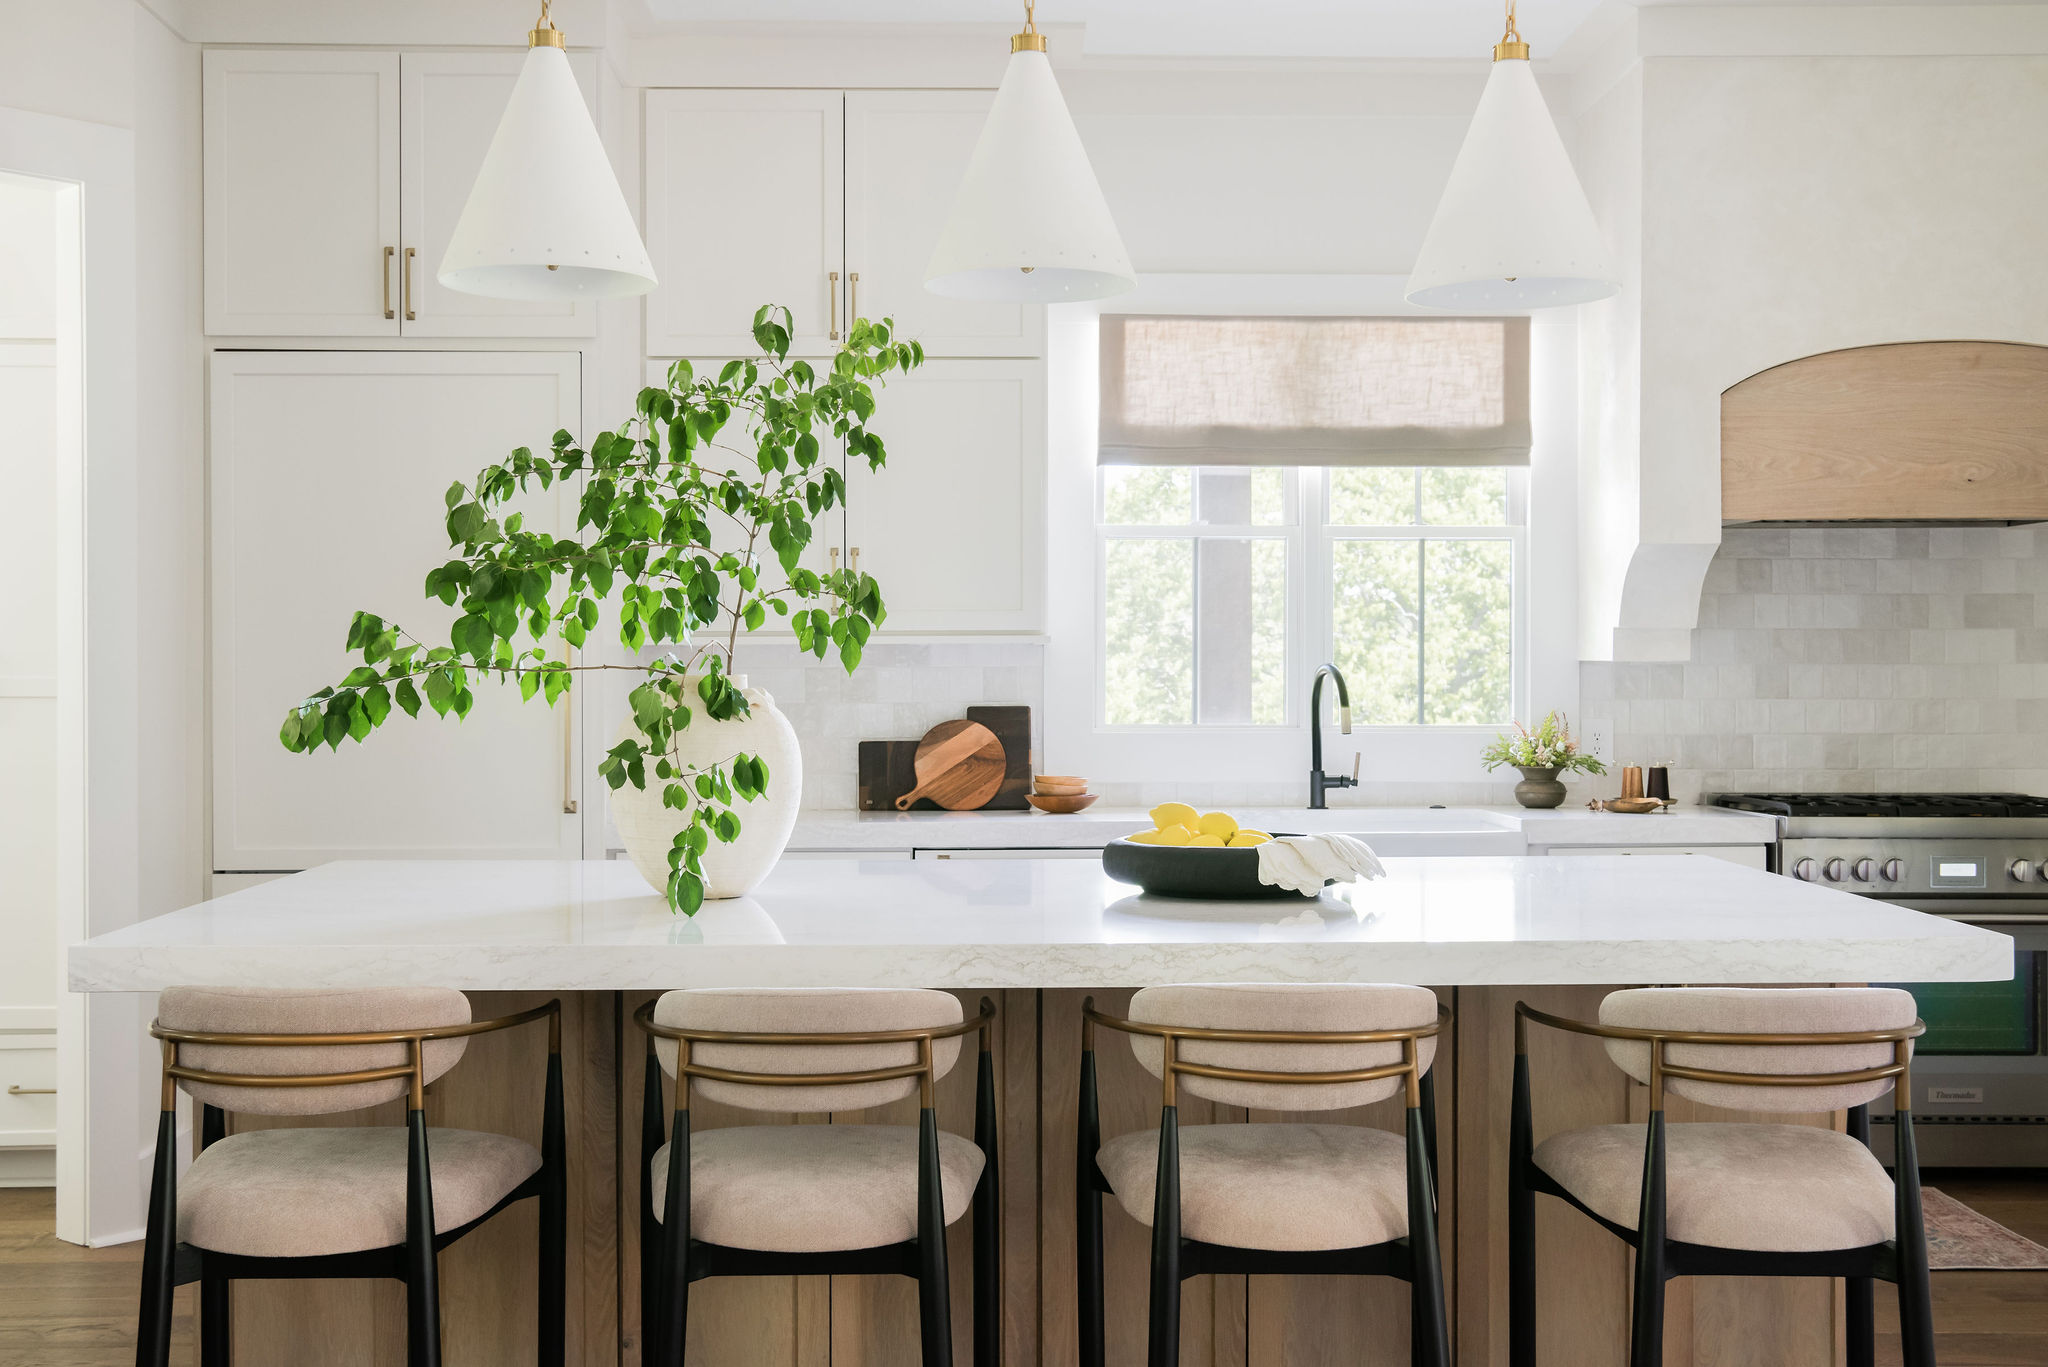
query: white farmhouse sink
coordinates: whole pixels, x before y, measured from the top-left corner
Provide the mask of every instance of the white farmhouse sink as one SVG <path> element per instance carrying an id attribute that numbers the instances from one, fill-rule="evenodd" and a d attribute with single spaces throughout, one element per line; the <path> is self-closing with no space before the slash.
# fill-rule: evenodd
<path id="1" fill-rule="evenodd" d="M 1319 811 L 1300 809 L 1262 809 L 1255 813 L 1239 813 L 1241 821 L 1262 829 L 1311 833 L 1339 832 L 1353 835 L 1371 845 L 1377 854 L 1392 857 L 1458 855 L 1516 855 L 1524 853 L 1527 845 L 1518 821 L 1511 815 L 1470 808 L 1391 807 L 1383 808 L 1343 808 Z"/>

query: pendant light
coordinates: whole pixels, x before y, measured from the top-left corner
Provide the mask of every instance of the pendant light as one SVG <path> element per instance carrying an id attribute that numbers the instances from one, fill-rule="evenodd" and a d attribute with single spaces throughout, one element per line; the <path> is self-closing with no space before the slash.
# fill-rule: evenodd
<path id="1" fill-rule="evenodd" d="M 1046 54 L 1046 39 L 1035 27 L 1035 0 L 1027 0 L 1025 31 L 1012 37 L 1009 63 L 926 272 L 926 289 L 956 299 L 1055 302 L 1105 298 L 1135 288 L 1135 274 L 1060 92 Z"/>
<path id="2" fill-rule="evenodd" d="M 512 300 L 599 298 L 644 294 L 657 284 L 652 265 L 563 49 L 566 38 L 549 17 L 549 0 L 542 0 L 541 19 L 529 35 L 529 51 L 436 276 L 443 286 L 466 293 Z"/>
<path id="3" fill-rule="evenodd" d="M 1494 48 L 1494 64 L 1408 283 L 1406 300 L 1422 306 L 1481 311 L 1577 304 L 1610 296 L 1619 289 L 1619 277 L 1586 197 L 1532 74 L 1528 46 L 1516 30 L 1514 0 L 1508 0 L 1506 35 Z"/>

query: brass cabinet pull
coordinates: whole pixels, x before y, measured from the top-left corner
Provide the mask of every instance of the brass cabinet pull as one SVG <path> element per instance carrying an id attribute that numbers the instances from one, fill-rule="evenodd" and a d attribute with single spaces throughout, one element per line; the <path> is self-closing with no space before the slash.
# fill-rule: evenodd
<path id="1" fill-rule="evenodd" d="M 404 253 L 404 267 L 402 281 L 402 298 L 405 318 L 409 322 L 417 319 L 413 304 L 412 267 L 416 252 L 414 248 L 406 247 Z"/>
<path id="2" fill-rule="evenodd" d="M 382 272 L 382 287 L 383 317 L 388 320 L 396 317 L 391 298 L 391 271 L 396 248 L 386 245 L 383 249 Z"/>
<path id="3" fill-rule="evenodd" d="M 829 325 L 828 340 L 835 341 L 839 339 L 838 313 L 838 292 L 839 272 L 835 271 L 828 272 L 829 287 L 828 292 Z"/>
<path id="4" fill-rule="evenodd" d="M 856 546 L 850 548 L 849 555 L 849 569 L 857 573 L 859 564 L 860 548 Z"/>
<path id="5" fill-rule="evenodd" d="M 572 690 L 564 696 L 564 778 L 563 813 L 569 815 L 579 814 L 574 761 L 574 695 Z M 565 651 L 565 663 L 573 666 L 574 652 L 572 647 Z"/>
<path id="6" fill-rule="evenodd" d="M 828 563 L 830 571 L 836 573 L 838 569 L 840 552 L 838 546 L 828 547 Z"/>
<path id="7" fill-rule="evenodd" d="M 26 1088 L 16 1084 L 10 1084 L 7 1090 L 8 1096 L 47 1095 L 54 1095 L 58 1089 L 53 1087 L 45 1088 Z"/>
<path id="8" fill-rule="evenodd" d="M 858 272 L 851 272 L 848 277 L 849 283 L 848 323 L 850 331 L 853 322 L 858 319 L 858 282 L 860 277 Z"/>

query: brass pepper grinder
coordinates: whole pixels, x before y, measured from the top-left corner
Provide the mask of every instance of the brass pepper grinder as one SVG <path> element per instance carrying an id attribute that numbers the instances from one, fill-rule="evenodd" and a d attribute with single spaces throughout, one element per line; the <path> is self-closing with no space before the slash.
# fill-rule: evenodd
<path id="1" fill-rule="evenodd" d="M 1641 766 L 1632 765 L 1622 768 L 1622 795 L 1622 800 L 1639 799 L 1645 795 L 1644 774 Z"/>

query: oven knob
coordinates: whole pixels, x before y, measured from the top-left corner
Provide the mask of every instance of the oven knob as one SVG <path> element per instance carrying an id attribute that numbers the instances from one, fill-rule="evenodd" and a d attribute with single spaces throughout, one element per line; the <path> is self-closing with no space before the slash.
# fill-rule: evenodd
<path id="1" fill-rule="evenodd" d="M 1803 858 L 1798 860 L 1793 869 L 1794 876 L 1805 881 L 1813 881 L 1817 875 L 1817 864 L 1812 858 Z"/>
<path id="2" fill-rule="evenodd" d="M 1831 858 L 1826 863 L 1823 871 L 1827 880 L 1831 882 L 1838 882 L 1843 879 L 1845 871 L 1845 861 L 1840 858 Z"/>
<path id="3" fill-rule="evenodd" d="M 2032 882 L 2036 873 L 2035 868 L 2031 861 L 2021 859 L 2017 859 L 2010 862 L 2008 871 L 2010 880 L 2018 882 Z"/>
<path id="4" fill-rule="evenodd" d="M 1870 858 L 1866 857 L 1856 860 L 1852 870 L 1854 880 L 1860 882 L 1870 882 L 1875 880 L 1875 862 Z"/>
<path id="5" fill-rule="evenodd" d="M 1903 865 L 1901 860 L 1894 858 L 1886 860 L 1880 870 L 1882 878 L 1887 882 L 1898 883 L 1903 877 Z"/>

